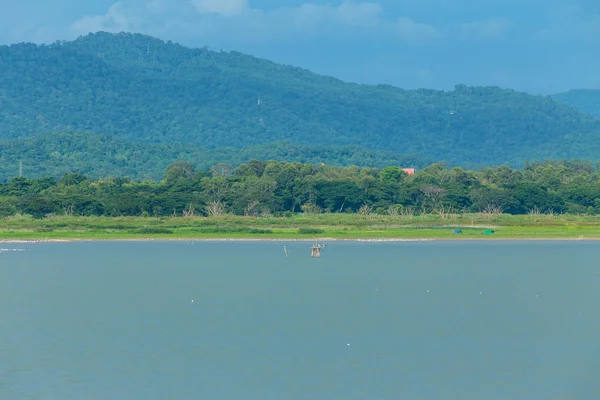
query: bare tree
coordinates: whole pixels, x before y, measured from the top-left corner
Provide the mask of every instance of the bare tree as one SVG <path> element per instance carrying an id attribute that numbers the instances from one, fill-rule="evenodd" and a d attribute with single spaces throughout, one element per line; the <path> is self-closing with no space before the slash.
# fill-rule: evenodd
<path id="1" fill-rule="evenodd" d="M 542 212 L 537 205 L 535 205 L 530 209 L 529 209 L 528 213 L 533 219 L 535 221 L 539 220 L 543 216 Z"/>
<path id="2" fill-rule="evenodd" d="M 454 220 L 458 219 L 459 215 L 459 214 L 455 207 L 451 206 L 445 206 L 441 203 L 436 209 L 436 211 L 439 215 L 442 220 L 448 220 L 450 219 Z"/>
<path id="3" fill-rule="evenodd" d="M 481 211 L 480 215 L 482 219 L 487 220 L 500 216 L 503 212 L 504 211 L 502 207 L 498 205 L 492 203 L 488 203 Z"/>
<path id="4" fill-rule="evenodd" d="M 444 189 L 434 185 L 427 185 L 420 188 L 420 189 L 423 194 L 424 202 L 423 200 L 424 206 L 429 206 L 431 210 L 436 209 L 447 192 Z"/>
<path id="5" fill-rule="evenodd" d="M 396 218 L 398 217 L 402 208 L 402 206 L 400 205 L 393 205 L 388 208 L 387 212 L 391 217 Z"/>
<path id="6" fill-rule="evenodd" d="M 193 218 L 195 215 L 195 208 L 193 204 L 191 202 L 187 208 L 188 209 L 184 209 L 182 213 L 185 218 Z"/>
<path id="7" fill-rule="evenodd" d="M 259 203 L 257 200 L 251 200 L 246 208 L 244 208 L 244 215 L 247 216 L 258 216 L 259 212 L 257 208 L 257 207 Z"/>
<path id="8" fill-rule="evenodd" d="M 500 206 L 495 204 L 487 204 L 482 211 L 483 212 L 494 216 L 498 216 L 503 213 L 504 209 Z"/>
<path id="9" fill-rule="evenodd" d="M 553 211 L 555 210 L 551 209 L 547 211 L 546 214 L 549 219 L 557 219 L 558 217 L 558 215 Z"/>
<path id="10" fill-rule="evenodd" d="M 209 203 L 208 203 L 206 207 L 206 211 L 209 216 L 217 216 L 224 215 L 226 211 L 225 208 L 225 204 L 221 201 L 213 201 Z"/>
<path id="11" fill-rule="evenodd" d="M 221 163 L 219 163 L 214 165 L 211 169 L 213 176 L 218 177 L 223 177 L 227 178 L 227 177 L 231 176 L 232 170 L 231 166 L 227 164 Z"/>
<path id="12" fill-rule="evenodd" d="M 365 218 L 370 219 L 372 216 L 372 209 L 369 205 L 365 204 L 366 205 L 361 206 L 359 210 L 359 214 L 361 218 Z"/>
<path id="13" fill-rule="evenodd" d="M 534 205 L 528 212 L 529 215 L 534 216 L 538 216 L 542 214 L 541 211 L 537 205 Z"/>
<path id="14" fill-rule="evenodd" d="M 301 206 L 301 210 L 306 214 L 320 214 L 322 211 L 320 207 L 314 203 L 306 203 Z"/>
<path id="15" fill-rule="evenodd" d="M 478 214 L 469 214 L 469 219 L 471 223 L 472 227 L 478 219 Z"/>
<path id="16" fill-rule="evenodd" d="M 72 216 L 74 213 L 74 208 L 75 208 L 73 204 L 70 204 L 70 205 L 63 207 L 64 213 L 64 215 L 68 216 Z"/>
<path id="17" fill-rule="evenodd" d="M 410 207 L 403 207 L 400 211 L 400 215 L 401 215 L 403 219 L 407 219 L 409 220 L 413 218 L 415 212 L 413 207 L 409 206 Z"/>
<path id="18" fill-rule="evenodd" d="M 259 215 L 264 218 L 272 217 L 272 213 L 270 209 L 268 207 L 264 207 Z"/>

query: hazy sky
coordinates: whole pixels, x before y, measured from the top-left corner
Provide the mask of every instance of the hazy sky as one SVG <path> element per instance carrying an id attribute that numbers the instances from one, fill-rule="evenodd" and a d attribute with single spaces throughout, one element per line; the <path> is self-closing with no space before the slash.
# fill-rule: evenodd
<path id="1" fill-rule="evenodd" d="M 60 39 L 73 39 L 80 35 L 100 30 L 114 32 L 125 31 L 146 33 L 192 46 L 241 51 L 283 63 L 296 65 L 351 81 L 369 83 L 388 83 L 407 88 L 421 87 L 447 89 L 458 83 L 473 85 L 496 85 L 538 93 L 550 93 L 575 88 L 600 88 L 600 0 L 375 0 L 368 2 L 353 1 L 249 0 L 0 0 L 0 43 L 7 44 L 25 41 L 48 43 Z"/>

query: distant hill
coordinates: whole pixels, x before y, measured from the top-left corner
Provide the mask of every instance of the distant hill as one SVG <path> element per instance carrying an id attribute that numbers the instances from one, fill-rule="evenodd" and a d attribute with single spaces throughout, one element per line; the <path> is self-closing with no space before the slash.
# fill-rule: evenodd
<path id="1" fill-rule="evenodd" d="M 207 149 L 180 143 L 161 143 L 133 142 L 106 135 L 85 132 L 81 133 L 59 132 L 18 139 L 8 139 L 0 140 L 0 182 L 18 176 L 20 162 L 23 162 L 23 172 L 26 177 L 33 178 L 50 176 L 59 177 L 70 172 L 84 173 L 91 178 L 99 178 L 117 176 L 127 176 L 133 179 L 161 180 L 168 165 L 178 161 L 186 161 L 191 163 L 199 170 L 207 170 L 217 163 L 226 163 L 234 167 L 253 159 L 298 162 L 339 166 L 354 165 L 361 167 L 371 167 L 382 168 L 388 165 L 397 165 L 423 168 L 434 161 L 414 156 L 403 156 L 392 152 L 372 150 L 353 145 L 339 146 L 310 146 L 281 142 L 249 147 L 241 150 L 233 148 Z"/>
<path id="2" fill-rule="evenodd" d="M 535 96 L 495 87 L 469 87 L 459 84 L 454 91 L 404 90 L 389 86 L 357 85 L 235 52 L 216 52 L 205 49 L 191 49 L 144 35 L 96 33 L 73 41 L 44 45 L 22 44 L 0 47 L 0 137 L 12 151 L 11 160 L 24 156 L 13 151 L 27 143 L 22 151 L 48 160 L 48 168 L 72 168 L 77 165 L 91 170 L 87 153 L 96 154 L 106 166 L 102 173 L 139 171 L 152 165 L 162 165 L 172 158 L 191 157 L 201 163 L 220 158 L 242 161 L 242 153 L 287 156 L 276 143 L 284 141 L 299 148 L 301 162 L 319 158 L 332 163 L 358 162 L 364 157 L 373 157 L 373 163 L 416 154 L 423 159 L 443 160 L 468 167 L 497 164 L 520 166 L 525 159 L 566 158 L 596 158 L 600 144 L 600 122 L 550 97 Z M 117 148 L 139 153 L 142 160 L 162 158 L 164 162 L 143 164 L 118 152 L 106 153 L 80 136 L 82 152 L 73 149 L 79 145 L 54 134 L 65 132 L 92 132 L 105 138 Z M 43 149 L 58 146 L 66 164 L 60 164 Z M 344 153 L 353 148 L 340 146 L 358 146 L 354 154 Z M 388 151 L 384 157 L 368 151 Z M 25 142 L 9 141 L 29 137 Z"/>
<path id="3" fill-rule="evenodd" d="M 554 95 L 553 98 L 557 100 L 573 107 L 584 113 L 600 119 L 600 90 L 577 89 Z"/>

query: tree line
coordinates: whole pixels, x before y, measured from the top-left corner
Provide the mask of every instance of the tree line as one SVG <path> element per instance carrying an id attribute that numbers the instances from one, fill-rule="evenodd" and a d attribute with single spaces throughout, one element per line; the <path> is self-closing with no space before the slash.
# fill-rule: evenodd
<path id="1" fill-rule="evenodd" d="M 225 214 L 256 216 L 287 215 L 294 213 L 357 213 L 366 214 L 437 213 L 443 215 L 471 212 L 520 214 L 551 213 L 600 214 L 600 171 L 598 166 L 587 161 L 551 161 L 526 163 L 524 169 L 512 169 L 506 166 L 469 170 L 437 163 L 409 175 L 400 167 L 390 166 L 380 169 L 252 160 L 235 168 L 225 164 L 216 164 L 210 170 L 198 171 L 189 163 L 177 162 L 167 168 L 161 181 L 133 180 L 126 177 L 91 179 L 79 173 L 67 173 L 59 179 L 51 178 L 29 179 L 25 177 L 14 178 L 0 185 L 0 217 L 26 213 L 38 219 L 53 215 L 103 216 L 211 216 Z"/>

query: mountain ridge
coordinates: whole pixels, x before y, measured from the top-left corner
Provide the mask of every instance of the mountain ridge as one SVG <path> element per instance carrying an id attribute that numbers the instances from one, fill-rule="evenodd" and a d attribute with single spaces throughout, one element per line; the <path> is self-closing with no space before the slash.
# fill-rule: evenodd
<path id="1" fill-rule="evenodd" d="M 453 91 L 406 90 L 387 85 L 360 85 L 313 73 L 305 69 L 283 65 L 237 52 L 216 52 L 205 48 L 193 49 L 145 35 L 124 33 L 112 34 L 101 32 L 84 36 L 74 41 L 38 46 L 30 44 L 0 46 L 0 139 L 19 139 L 63 132 L 92 132 L 135 143 L 177 143 L 208 151 L 226 148 L 244 149 L 284 141 L 301 146 L 320 147 L 352 146 L 397 154 L 417 154 L 424 159 L 442 160 L 467 167 L 504 164 L 520 167 L 525 160 L 551 158 L 594 158 L 600 142 L 600 121 L 548 96 L 536 96 L 497 87 L 471 87 L 458 84 Z"/>
<path id="2" fill-rule="evenodd" d="M 552 96 L 555 99 L 597 119 L 600 119 L 600 89 L 575 89 L 565 92 L 556 94 Z"/>

